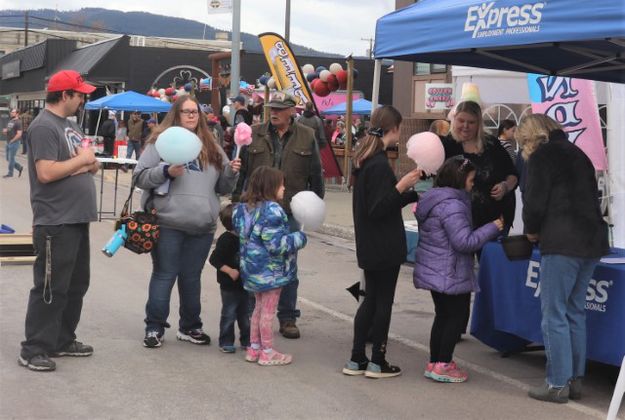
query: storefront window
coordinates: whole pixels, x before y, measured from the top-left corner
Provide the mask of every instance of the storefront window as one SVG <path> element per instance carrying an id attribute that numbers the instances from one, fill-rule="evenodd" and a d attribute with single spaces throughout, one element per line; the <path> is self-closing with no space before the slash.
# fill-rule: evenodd
<path id="1" fill-rule="evenodd" d="M 442 64 L 419 63 L 415 63 L 414 68 L 414 75 L 426 75 L 436 73 L 446 73 L 447 69 L 446 65 Z"/>

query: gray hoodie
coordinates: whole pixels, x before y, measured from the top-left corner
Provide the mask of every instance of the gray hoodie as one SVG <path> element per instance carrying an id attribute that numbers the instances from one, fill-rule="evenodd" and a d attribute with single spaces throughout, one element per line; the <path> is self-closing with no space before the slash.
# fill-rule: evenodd
<path id="1" fill-rule="evenodd" d="M 215 231 L 220 205 L 218 194 L 227 194 L 232 191 L 238 178 L 238 173 L 233 172 L 228 164 L 229 160 L 221 148 L 218 149 L 222 155 L 223 169 L 219 173 L 214 166 L 210 165 L 202 170 L 186 170 L 184 174 L 171 180 L 168 192 L 164 195 L 153 195 L 153 203 L 149 206 L 156 209 L 159 225 L 193 234 L 211 233 Z M 140 158 L 133 175 L 135 186 L 144 190 L 141 201 L 142 206 L 144 207 L 152 189 L 158 188 L 167 181 L 163 168 L 165 164 L 161 160 L 154 144 L 147 144 Z"/>

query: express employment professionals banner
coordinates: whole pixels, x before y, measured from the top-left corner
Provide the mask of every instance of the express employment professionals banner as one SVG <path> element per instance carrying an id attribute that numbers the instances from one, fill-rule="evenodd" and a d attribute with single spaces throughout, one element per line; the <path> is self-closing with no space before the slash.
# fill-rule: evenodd
<path id="1" fill-rule="evenodd" d="M 287 41 L 279 35 L 275 33 L 263 33 L 258 36 L 263 49 L 266 60 L 276 84 L 277 89 L 289 93 L 298 99 L 298 106 L 303 107 L 307 102 L 312 102 L 318 115 L 317 108 L 307 83 L 303 75 L 300 67 Z M 329 145 L 320 150 L 323 169 L 325 178 L 338 177 L 343 175 L 332 149 Z"/>
<path id="2" fill-rule="evenodd" d="M 559 122 L 567 133 L 569 140 L 585 152 L 592 162 L 596 170 L 607 170 L 607 161 L 603 141 L 593 81 L 556 76 L 548 76 L 536 74 L 528 74 L 529 93 L 532 106 L 532 112 L 546 115 Z"/>

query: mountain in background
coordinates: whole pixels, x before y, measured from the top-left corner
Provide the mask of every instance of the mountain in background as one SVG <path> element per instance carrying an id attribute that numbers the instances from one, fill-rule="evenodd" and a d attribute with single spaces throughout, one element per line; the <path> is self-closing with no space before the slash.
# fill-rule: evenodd
<path id="1" fill-rule="evenodd" d="M 231 40 L 230 31 L 220 30 L 196 21 L 180 18 L 164 16 L 145 12 L 126 12 L 97 8 L 84 8 L 77 11 L 58 11 L 50 9 L 29 10 L 29 29 L 55 29 L 82 32 L 102 32 L 148 36 L 199 39 L 215 39 L 216 32 L 227 32 Z M 24 28 L 24 10 L 0 10 L 0 26 Z M 250 52 L 262 52 L 262 48 L 256 35 L 241 32 L 241 39 L 244 49 Z M 296 55 L 311 56 L 339 57 L 341 55 L 321 52 L 296 44 L 290 44 Z"/>

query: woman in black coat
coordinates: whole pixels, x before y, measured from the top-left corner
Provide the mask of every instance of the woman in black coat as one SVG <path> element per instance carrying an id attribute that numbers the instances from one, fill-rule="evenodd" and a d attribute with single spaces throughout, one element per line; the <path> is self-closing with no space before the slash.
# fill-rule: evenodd
<path id="1" fill-rule="evenodd" d="M 515 136 L 523 148 L 523 156 L 527 161 L 527 179 L 523 210 L 524 227 L 530 240 L 538 241 L 541 253 L 540 276 L 540 294 L 542 318 L 541 326 L 547 359 L 547 379 L 541 386 L 531 389 L 528 396 L 544 401 L 564 403 L 571 399 L 581 399 L 581 379 L 584 375 L 586 355 L 586 292 L 596 265 L 600 257 L 609 253 L 607 225 L 601 214 L 595 170 L 589 158 L 576 146 L 570 142 L 558 123 L 545 115 L 535 114 L 522 119 Z"/>
<path id="2" fill-rule="evenodd" d="M 364 270 L 365 282 L 365 297 L 356 314 L 354 322 L 354 338 L 351 358 L 342 370 L 345 375 L 363 375 L 373 378 L 379 378 L 397 376 L 401 374 L 401 369 L 388 363 L 385 356 L 395 290 L 400 267 L 406 258 L 407 250 L 404 226 L 401 211 L 402 207 L 417 200 L 417 192 L 410 190 L 420 177 L 421 172 L 418 168 L 410 172 L 398 182 L 391 168 L 384 150 L 387 146 L 396 144 L 399 139 L 399 128 L 402 118 L 398 111 L 389 105 L 375 110 L 371 117 L 371 127 L 368 132 L 368 136 L 362 140 L 354 155 L 353 161 L 355 182 L 353 196 L 353 209 L 358 266 Z M 373 342 L 371 362 L 366 356 L 365 349 L 367 338 L 370 332 Z"/>

